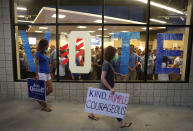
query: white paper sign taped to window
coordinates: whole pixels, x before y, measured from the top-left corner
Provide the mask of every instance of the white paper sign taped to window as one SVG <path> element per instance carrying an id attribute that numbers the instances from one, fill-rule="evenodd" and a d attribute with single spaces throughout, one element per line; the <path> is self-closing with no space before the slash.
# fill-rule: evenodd
<path id="1" fill-rule="evenodd" d="M 110 91 L 100 89 L 89 87 L 88 90 L 87 97 L 85 105 L 85 112 L 89 112 L 90 113 L 103 115 L 118 118 L 124 118 L 125 113 L 129 99 L 130 94 L 115 92 L 115 93 L 113 96 Z"/>
<path id="2" fill-rule="evenodd" d="M 91 68 L 91 37 L 88 31 L 72 31 L 69 36 L 69 67 L 72 73 L 84 73 L 86 74 L 90 72 Z M 83 39 L 84 43 L 84 65 L 82 66 L 77 66 L 76 63 L 76 54 L 77 56 L 76 47 L 76 40 L 80 38 Z"/>

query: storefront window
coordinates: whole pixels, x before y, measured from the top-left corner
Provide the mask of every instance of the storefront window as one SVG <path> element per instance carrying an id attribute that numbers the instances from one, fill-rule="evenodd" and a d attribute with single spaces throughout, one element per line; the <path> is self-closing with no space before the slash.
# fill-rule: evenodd
<path id="1" fill-rule="evenodd" d="M 16 51 L 12 53 L 15 65 L 14 70 L 16 75 L 14 80 L 25 80 L 34 76 L 34 56 L 37 50 L 37 46 L 40 39 L 47 39 L 49 42 L 49 50 L 48 55 L 50 62 L 51 73 L 54 73 L 54 81 L 98 82 L 100 81 L 105 48 L 109 46 L 115 47 L 117 52 L 112 62 L 112 66 L 115 72 L 120 73 L 122 76 L 115 76 L 116 82 L 181 82 L 187 81 L 190 61 L 187 61 L 191 54 L 190 46 L 192 39 L 190 36 L 192 31 L 191 21 L 192 13 L 191 0 L 180 1 L 155 0 L 151 1 L 147 0 L 95 0 L 90 1 L 86 0 L 77 1 L 73 0 L 53 0 L 47 1 L 29 0 L 25 1 L 21 0 L 11 0 L 13 19 L 16 21 L 12 22 L 13 39 L 13 47 Z"/>
<path id="2" fill-rule="evenodd" d="M 105 0 L 104 15 L 104 23 L 108 23 L 125 24 L 146 24 L 146 15 L 147 5 L 144 4 L 139 2 L 136 0 Z"/>
<path id="3" fill-rule="evenodd" d="M 98 62 L 98 56 L 102 57 L 101 46 L 102 45 L 101 38 L 101 30 L 97 30 L 101 28 L 101 26 L 59 26 L 59 56 L 59 73 L 60 79 L 61 81 L 66 80 L 100 80 L 101 71 L 102 59 Z M 76 66 L 74 67 L 72 66 L 71 62 L 74 62 Z M 72 46 L 70 45 L 74 45 L 74 47 Z M 89 41 L 86 40 L 89 39 Z"/>
<path id="4" fill-rule="evenodd" d="M 174 27 L 157 27 L 155 28 L 160 28 L 160 30 L 153 30 L 150 28 L 149 44 L 148 63 L 149 61 L 147 68 L 147 76 L 151 76 L 146 80 L 165 81 L 181 81 L 185 80 L 185 71 L 187 55 L 188 41 L 188 36 L 187 32 L 190 28 Z M 153 59 L 153 66 L 151 65 L 152 61 Z M 151 71 L 153 68 L 153 72 Z"/>
<path id="5" fill-rule="evenodd" d="M 116 72 L 121 74 L 123 75 L 118 75 L 114 78 L 118 81 L 144 81 L 144 74 L 142 74 L 142 67 L 140 61 L 144 58 L 145 54 L 145 50 L 146 36 L 145 27 L 143 26 L 136 27 L 134 26 L 105 26 L 104 41 L 104 48 L 109 47 L 107 46 L 112 46 L 116 48 L 117 52 L 112 64 L 115 71 Z"/>
<path id="6" fill-rule="evenodd" d="M 27 78 L 34 77 L 35 73 L 35 57 L 37 50 L 38 42 L 42 39 L 46 39 L 49 41 L 48 54 L 47 53 L 49 60 L 52 53 L 52 52 L 56 46 L 56 37 L 55 26 L 15 26 L 15 30 L 16 34 L 15 36 L 16 48 L 17 68 L 17 77 L 22 80 Z M 50 61 L 50 65 L 52 62 L 53 61 Z"/>
<path id="7" fill-rule="evenodd" d="M 56 21 L 56 0 L 51 0 L 47 1 L 41 0 L 42 1 L 38 0 L 14 0 L 15 19 L 15 23 L 55 23 Z"/>
<path id="8" fill-rule="evenodd" d="M 102 0 L 94 0 L 90 1 L 86 0 L 78 0 L 80 1 L 74 0 L 60 0 L 59 5 L 59 20 L 58 18 L 59 23 L 102 23 Z M 63 17 L 65 18 L 62 18 Z"/>
<path id="9" fill-rule="evenodd" d="M 188 4 L 188 0 L 155 0 L 151 0 L 150 4 L 151 8 L 150 9 L 150 20 L 151 24 L 160 24 L 165 25 L 163 24 L 180 25 L 188 25 L 191 23 L 188 21 L 188 17 L 190 14 Z M 145 1 L 148 1 L 146 0 L 137 0 L 140 2 L 145 4 Z M 191 0 L 189 0 L 190 3 Z"/>

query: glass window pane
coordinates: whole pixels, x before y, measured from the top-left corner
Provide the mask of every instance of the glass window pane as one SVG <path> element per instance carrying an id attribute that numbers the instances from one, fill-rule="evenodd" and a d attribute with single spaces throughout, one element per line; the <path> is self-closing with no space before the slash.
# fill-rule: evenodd
<path id="1" fill-rule="evenodd" d="M 87 0 L 83 0 L 79 1 L 75 0 L 60 0 L 59 9 L 59 22 L 62 23 L 96 23 L 101 23 L 102 18 L 101 13 L 102 15 L 102 0 L 92 0 L 92 2 Z"/>
<path id="2" fill-rule="evenodd" d="M 15 14 L 15 23 L 56 23 L 56 0 L 51 0 L 47 1 L 41 0 L 42 1 L 38 0 L 14 0 Z"/>
<path id="3" fill-rule="evenodd" d="M 143 4 L 144 3 L 139 2 L 136 0 L 105 0 L 105 8 L 104 12 L 105 16 L 104 17 L 105 23 L 109 23 L 126 24 L 146 24 L 146 10 L 147 5 Z"/>
<path id="4" fill-rule="evenodd" d="M 59 26 L 59 46 L 60 52 L 59 63 L 60 63 L 59 67 L 59 71 L 60 81 L 67 80 L 100 80 L 101 70 L 101 66 L 97 65 L 99 64 L 101 65 L 100 61 L 97 60 L 98 56 L 102 56 L 100 48 L 102 43 L 100 38 L 101 34 L 101 26 Z"/>
<path id="5" fill-rule="evenodd" d="M 15 33 L 16 33 L 15 37 L 16 49 L 17 67 L 17 75 L 18 80 L 35 77 L 34 76 L 35 74 L 35 56 L 37 51 L 37 47 L 39 42 L 41 39 L 45 39 L 49 40 L 49 42 L 48 53 L 44 55 L 49 57 L 47 58 L 50 58 L 50 56 L 53 50 L 53 47 L 56 47 L 56 43 L 55 26 L 16 26 L 15 29 Z M 54 71 L 52 70 L 54 69 L 50 69 L 50 72 Z M 51 67 L 51 61 L 49 61 Z M 52 46 L 52 50 L 51 48 Z"/>
<path id="6" fill-rule="evenodd" d="M 143 26 L 135 27 L 137 26 L 105 26 L 104 47 L 105 48 L 109 46 L 113 46 L 117 50 L 116 54 L 113 59 L 112 64 L 113 69 L 114 67 L 115 72 L 122 74 L 120 75 L 116 75 L 115 78 L 118 81 L 143 81 L 144 79 L 144 75 L 143 73 L 141 61 L 144 59 L 145 51 L 146 36 L 145 27 Z M 104 58 L 106 57 L 105 55 Z"/>
<path id="7" fill-rule="evenodd" d="M 189 19 L 192 14 L 191 15 L 190 8 L 191 6 L 188 7 L 188 5 L 191 0 L 151 0 L 151 1 L 150 5 L 151 3 L 150 14 L 151 12 L 150 19 L 151 17 L 150 22 L 152 24 L 168 24 L 185 25 L 189 25 L 190 23 Z M 138 0 L 141 1 L 147 1 L 145 0 Z"/>
<path id="8" fill-rule="evenodd" d="M 152 70 L 152 57 L 154 61 L 153 71 L 153 80 L 157 81 L 184 81 L 185 79 L 186 60 L 187 56 L 188 41 L 189 37 L 188 36 L 189 28 L 181 27 L 154 27 L 155 28 L 160 28 L 157 30 L 151 30 L 150 28 L 149 45 L 149 49 L 148 70 L 148 74 L 151 74 Z M 148 80 L 152 80 L 152 79 L 146 79 Z"/>

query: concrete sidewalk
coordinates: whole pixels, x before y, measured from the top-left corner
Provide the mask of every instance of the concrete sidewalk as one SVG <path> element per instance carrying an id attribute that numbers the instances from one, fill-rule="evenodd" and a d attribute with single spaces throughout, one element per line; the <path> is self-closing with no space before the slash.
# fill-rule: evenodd
<path id="1" fill-rule="evenodd" d="M 84 105 L 72 102 L 63 102 L 65 101 L 57 102 L 49 102 L 49 104 L 53 110 L 51 113 L 40 111 L 40 106 L 35 101 L 29 100 L 14 100 L 0 99 L 0 131 L 127 131 L 187 131 L 193 131 L 193 109 L 182 107 L 170 107 L 160 106 L 138 105 L 129 105 L 128 108 L 125 119 L 128 121 L 132 121 L 133 125 L 129 128 L 125 128 L 123 129 L 119 128 L 118 122 L 113 118 L 103 116 L 99 116 L 100 120 L 98 121 L 93 121 L 87 118 L 87 113 L 84 113 Z"/>

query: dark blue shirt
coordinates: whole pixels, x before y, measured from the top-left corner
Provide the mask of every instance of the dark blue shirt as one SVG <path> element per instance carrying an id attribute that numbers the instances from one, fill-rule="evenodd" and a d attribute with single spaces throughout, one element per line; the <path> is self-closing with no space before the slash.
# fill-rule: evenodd
<path id="1" fill-rule="evenodd" d="M 38 51 L 37 50 L 36 57 L 37 58 L 39 58 L 38 71 L 39 73 L 43 73 L 48 74 L 50 73 L 49 65 L 49 61 L 48 57 Z"/>
<path id="2" fill-rule="evenodd" d="M 132 53 L 131 55 L 130 53 L 129 60 L 129 66 L 130 68 L 134 68 L 134 67 L 139 60 L 140 57 L 134 53 Z M 135 69 L 135 71 L 136 71 L 136 70 Z"/>
<path id="3" fill-rule="evenodd" d="M 121 57 L 119 55 L 119 57 L 115 63 L 115 72 L 116 72 L 120 73 L 120 69 L 121 61 Z"/>
<path id="4" fill-rule="evenodd" d="M 107 72 L 106 77 L 107 78 L 105 78 L 111 87 L 114 88 L 114 71 L 112 65 L 112 64 L 107 61 L 104 61 L 102 67 L 102 71 L 106 71 Z M 101 80 L 100 87 L 101 88 L 107 90 L 109 90 L 104 84 Z"/>

